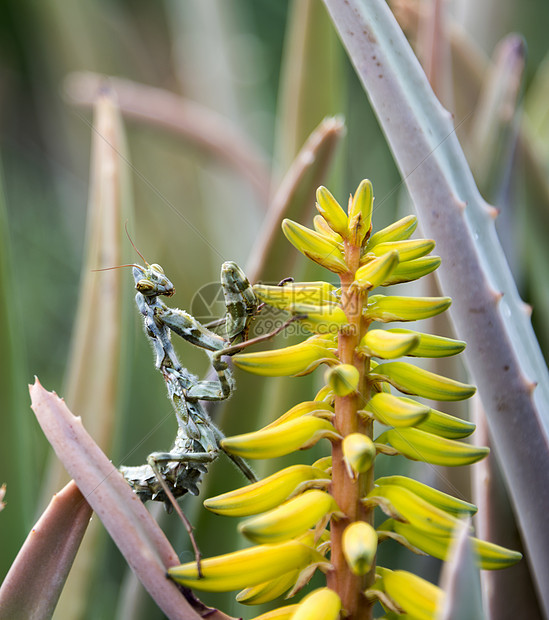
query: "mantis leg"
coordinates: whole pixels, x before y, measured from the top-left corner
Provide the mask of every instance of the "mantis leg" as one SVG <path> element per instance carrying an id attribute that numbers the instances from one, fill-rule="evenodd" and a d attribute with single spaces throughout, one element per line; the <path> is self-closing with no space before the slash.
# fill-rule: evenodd
<path id="1" fill-rule="evenodd" d="M 237 264 L 231 261 L 222 264 L 220 277 L 226 308 L 225 328 L 228 340 L 232 343 L 236 340 L 245 339 L 248 331 L 250 321 L 257 310 L 259 302 L 246 276 Z"/>
<path id="2" fill-rule="evenodd" d="M 170 308 L 161 302 L 159 302 L 154 311 L 155 322 L 165 325 L 175 333 L 192 344 L 201 348 L 211 351 L 215 351 L 223 348 L 226 344 L 226 340 L 203 326 L 200 322 L 187 312 L 176 308 Z"/>
<path id="3" fill-rule="evenodd" d="M 210 355 L 210 359 L 213 367 L 218 377 L 218 381 L 200 381 L 190 388 L 187 392 L 187 397 L 191 399 L 207 400 L 212 401 L 224 400 L 228 398 L 234 390 L 234 380 L 232 372 L 227 363 L 223 361 L 219 355 L 216 354 Z"/>
<path id="4" fill-rule="evenodd" d="M 193 527 L 189 520 L 185 515 L 159 469 L 157 464 L 159 462 L 153 453 L 148 458 L 148 462 L 164 492 L 170 501 L 181 520 L 187 532 L 194 551 L 197 568 L 198 576 L 202 578 L 201 565 L 201 560 L 202 556 L 193 533 Z"/>

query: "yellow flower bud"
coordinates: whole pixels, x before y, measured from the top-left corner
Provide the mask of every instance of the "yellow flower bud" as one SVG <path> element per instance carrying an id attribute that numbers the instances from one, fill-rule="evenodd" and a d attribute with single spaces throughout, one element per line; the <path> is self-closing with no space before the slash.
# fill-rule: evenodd
<path id="1" fill-rule="evenodd" d="M 356 575 L 365 575 L 372 567 L 377 551 L 378 538 L 377 533 L 371 525 L 362 521 L 357 521 L 349 525 L 344 531 L 342 539 L 342 547 L 345 558 L 352 572 Z"/>
<path id="2" fill-rule="evenodd" d="M 345 462 L 350 473 L 350 476 L 354 478 L 358 474 L 364 473 L 369 470 L 376 457 L 376 450 L 374 442 L 366 435 L 359 433 L 351 433 L 345 437 L 342 443 L 342 448 Z"/>
<path id="3" fill-rule="evenodd" d="M 354 366 L 347 364 L 340 364 L 327 370 L 324 377 L 326 383 L 334 392 L 338 396 L 346 396 L 356 391 L 358 387 L 359 377 L 359 372 Z"/>

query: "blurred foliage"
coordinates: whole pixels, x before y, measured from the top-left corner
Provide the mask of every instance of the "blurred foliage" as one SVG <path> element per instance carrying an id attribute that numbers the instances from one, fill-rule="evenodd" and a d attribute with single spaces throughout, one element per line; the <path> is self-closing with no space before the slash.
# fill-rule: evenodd
<path id="1" fill-rule="evenodd" d="M 51 0 L 40 2 L 5 0 L 0 5 L 0 152 L 6 212 L 0 211 L 1 344 L 0 393 L 0 483 L 7 482 L 6 507 L 0 516 L 0 577 L 4 575 L 34 521 L 50 451 L 29 408 L 24 386 L 36 374 L 44 386 L 63 395 L 83 257 L 90 161 L 91 111 L 66 102 L 64 81 L 72 71 L 87 71 L 123 77 L 183 95 L 226 117 L 254 143 L 272 167 L 272 194 L 301 142 L 326 114 L 343 114 L 348 133 L 332 173 L 331 188 L 354 188 L 363 177 L 373 178 L 376 189 L 376 227 L 381 228 L 395 218 L 401 181 L 365 95 L 327 20 L 319 16 L 320 0 L 311 0 L 325 37 L 316 41 L 324 53 L 309 55 L 300 75 L 317 77 L 298 100 L 296 92 L 297 51 L 288 56 L 290 36 L 300 38 L 295 22 L 301 0 L 173 0 L 155 3 L 139 0 L 83 1 L 73 3 Z M 134 121 L 127 121 L 128 165 L 135 201 L 135 215 L 129 230 L 138 248 L 149 261 L 160 263 L 178 288 L 172 305 L 192 310 L 193 295 L 205 284 L 217 281 L 220 263 L 231 258 L 244 265 L 267 206 L 254 189 L 221 160 L 166 131 Z M 488 56 L 506 33 L 520 30 L 529 49 L 523 90 L 531 128 L 526 149 L 516 148 L 506 170 L 506 205 L 512 212 L 509 255 L 526 301 L 534 301 L 534 318 L 547 357 L 549 338 L 543 317 L 549 313 L 546 229 L 532 231 L 531 221 L 547 222 L 548 208 L 547 64 L 546 9 L 546 0 L 505 0 L 502 11 L 494 0 L 478 19 L 462 19 L 475 27 L 471 35 Z M 113 463 L 140 464 L 150 451 L 169 447 L 174 430 L 171 409 L 133 307 L 126 319 L 124 405 L 117 420 Z M 141 603 L 117 549 L 106 538 L 97 548 L 85 618 L 161 617 L 158 611 Z M 241 432 L 307 397 L 291 379 L 271 387 L 238 373 L 239 389 L 221 421 L 225 433 Z M 223 530 L 219 519 L 204 514 L 198 498 L 183 503 L 198 528 L 198 540 L 205 556 L 234 549 L 234 523 Z M 221 457 L 212 467 L 203 494 L 229 489 L 238 480 Z M 165 528 L 182 560 L 188 559 L 187 540 L 174 515 Z M 181 346 L 181 357 L 195 373 L 208 370 L 204 354 Z M 227 598 L 205 597 L 206 602 L 220 605 L 229 614 L 250 616 L 250 612 Z M 453 85 L 476 99 L 480 86 L 472 80 Z M 456 15 L 475 15 L 472 2 L 454 1 Z M 429 560 L 422 574 L 437 575 Z M 127 242 L 126 260 L 137 260 Z M 287 126 L 298 127 L 292 140 Z M 523 164 L 534 157 L 537 168 Z M 406 551 L 406 561 L 418 563 Z"/>

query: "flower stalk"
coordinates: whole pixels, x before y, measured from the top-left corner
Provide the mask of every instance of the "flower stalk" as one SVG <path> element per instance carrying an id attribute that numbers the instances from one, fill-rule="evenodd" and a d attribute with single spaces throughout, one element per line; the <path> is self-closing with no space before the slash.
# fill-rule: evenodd
<path id="1" fill-rule="evenodd" d="M 332 477 L 331 494 L 346 517 L 333 520 L 331 524 L 331 559 L 332 569 L 327 576 L 327 585 L 339 594 L 343 607 L 351 618 L 367 618 L 372 604 L 362 593 L 372 585 L 375 579 L 375 569 L 371 569 L 366 575 L 355 575 L 345 558 L 343 540 L 346 527 L 355 522 L 363 522 L 373 525 L 373 508 L 366 508 L 361 501 L 373 486 L 373 468 L 354 478 L 350 476 L 345 464 L 342 440 L 332 443 Z M 369 370 L 369 358 L 357 352 L 358 346 L 368 327 L 367 322 L 362 315 L 362 309 L 367 300 L 367 292 L 353 286 L 360 263 L 361 244 L 355 231 L 344 243 L 344 254 L 348 272 L 341 275 L 341 304 L 348 321 L 348 328 L 338 335 L 338 356 L 342 364 L 353 365 L 359 372 L 358 388 L 355 392 L 342 396 L 336 396 L 334 405 L 335 413 L 334 426 L 343 438 L 358 432 L 373 440 L 373 420 L 360 418 L 358 412 L 370 398 L 370 387 L 367 377 Z"/>

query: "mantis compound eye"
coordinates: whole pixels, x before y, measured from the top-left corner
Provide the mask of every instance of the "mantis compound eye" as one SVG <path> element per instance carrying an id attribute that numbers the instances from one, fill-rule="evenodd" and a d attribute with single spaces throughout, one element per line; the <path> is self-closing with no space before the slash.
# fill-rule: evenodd
<path id="1" fill-rule="evenodd" d="M 150 267 L 150 269 L 164 275 L 164 271 L 162 267 L 160 265 L 156 264 L 151 264 Z"/>
<path id="2" fill-rule="evenodd" d="M 137 282 L 135 287 L 137 291 L 146 296 L 148 295 L 157 294 L 156 288 L 150 280 L 146 279 L 142 279 Z"/>

